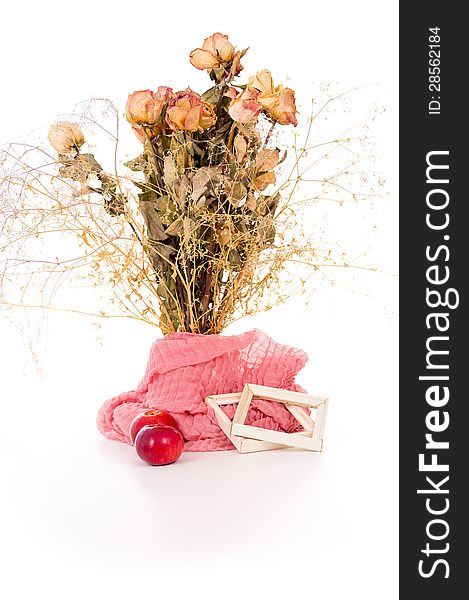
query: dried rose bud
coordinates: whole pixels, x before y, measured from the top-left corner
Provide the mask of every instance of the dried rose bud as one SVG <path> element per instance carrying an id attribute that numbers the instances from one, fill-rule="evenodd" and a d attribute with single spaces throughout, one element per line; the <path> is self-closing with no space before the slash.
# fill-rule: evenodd
<path id="1" fill-rule="evenodd" d="M 215 111 L 215 107 L 209 103 L 203 102 L 201 112 L 199 123 L 203 131 L 209 128 L 214 125 L 217 119 Z"/>
<path id="2" fill-rule="evenodd" d="M 128 96 L 126 108 L 126 119 L 133 125 L 142 125 L 153 126 L 160 120 L 164 107 L 173 95 L 171 88 L 164 86 L 160 86 L 155 94 L 150 90 L 143 90 L 134 92 Z"/>
<path id="3" fill-rule="evenodd" d="M 275 88 L 271 74 L 269 70 L 264 70 L 249 78 L 248 85 L 248 89 L 258 92 L 257 101 L 261 104 L 267 115 L 280 124 L 286 125 L 289 124 L 297 125 L 295 96 L 293 90 L 289 88 L 284 88 L 281 84 Z"/>
<path id="4" fill-rule="evenodd" d="M 274 93 L 274 87 L 272 75 L 270 71 L 265 69 L 248 78 L 248 88 L 256 90 L 262 94 L 267 95 Z"/>
<path id="5" fill-rule="evenodd" d="M 77 124 L 69 122 L 61 122 L 51 126 L 48 133 L 48 137 L 49 141 L 55 150 L 60 154 L 66 154 L 72 151 L 72 150 L 78 152 L 85 141 L 83 133 Z"/>
<path id="6" fill-rule="evenodd" d="M 260 96 L 259 101 L 263 106 L 269 116 L 275 121 L 283 125 L 293 124 L 295 126 L 297 125 L 295 97 L 293 90 L 289 88 L 283 88 L 279 90 L 273 95 L 264 97 Z"/>
<path id="7" fill-rule="evenodd" d="M 230 117 L 235 121 L 241 123 L 247 123 L 255 121 L 258 115 L 262 109 L 262 105 L 257 100 L 259 93 L 253 90 L 245 90 L 236 97 L 232 99 L 228 109 Z"/>
<path id="8" fill-rule="evenodd" d="M 202 48 L 197 48 L 190 53 L 190 61 L 193 66 L 201 70 L 208 70 L 217 69 L 228 64 L 233 58 L 235 54 L 235 48 L 229 41 L 227 36 L 217 32 L 205 39 Z"/>
<path id="9" fill-rule="evenodd" d="M 166 122 L 173 131 L 182 131 L 201 132 L 215 124 L 216 120 L 215 111 L 213 105 L 202 101 L 199 95 L 189 89 L 176 93 L 169 103 L 166 115 Z"/>

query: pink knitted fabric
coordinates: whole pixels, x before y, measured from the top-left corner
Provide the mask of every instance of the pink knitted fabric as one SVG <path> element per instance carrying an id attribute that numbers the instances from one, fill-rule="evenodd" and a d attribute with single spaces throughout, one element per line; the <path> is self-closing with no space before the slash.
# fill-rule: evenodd
<path id="1" fill-rule="evenodd" d="M 135 391 L 126 392 L 104 403 L 98 414 L 97 423 L 99 430 L 108 438 L 130 443 L 129 432 L 131 422 L 138 413 L 149 408 L 159 408 L 170 412 L 176 420 L 185 440 L 185 451 L 212 451 L 233 449 L 233 445 L 220 429 L 213 411 L 205 405 L 204 398 L 209 395 L 241 392 L 246 382 L 297 391 L 304 391 L 295 381 L 295 376 L 308 360 L 304 351 L 280 344 L 258 330 L 233 336 L 176 333 L 165 336 L 153 343 L 145 373 L 141 382 Z M 279 403 L 254 399 L 246 420 L 247 424 L 280 431 L 292 432 L 301 428 L 296 419 Z M 222 407 L 231 418 L 234 414 L 235 405 Z"/>

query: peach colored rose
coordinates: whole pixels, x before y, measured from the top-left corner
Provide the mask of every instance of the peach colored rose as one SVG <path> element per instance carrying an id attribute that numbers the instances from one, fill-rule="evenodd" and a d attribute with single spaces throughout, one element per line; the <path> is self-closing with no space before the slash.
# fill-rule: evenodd
<path id="1" fill-rule="evenodd" d="M 267 70 L 263 70 L 248 79 L 248 89 L 253 90 L 258 92 L 257 101 L 261 104 L 267 115 L 280 124 L 286 125 L 289 124 L 297 125 L 295 97 L 293 89 L 285 88 L 281 85 L 275 87 L 273 81 L 271 73 Z"/>
<path id="2" fill-rule="evenodd" d="M 280 124 L 285 125 L 292 124 L 295 126 L 297 125 L 295 97 L 293 90 L 289 88 L 283 88 L 282 86 L 278 86 L 275 93 L 269 96 L 265 96 L 259 95 L 259 101 L 263 106 L 267 114 Z"/>
<path id="3" fill-rule="evenodd" d="M 275 90 L 272 75 L 269 70 L 266 69 L 259 72 L 252 76 L 248 80 L 248 89 L 254 89 L 265 95 L 269 95 L 273 94 Z"/>
<path id="4" fill-rule="evenodd" d="M 201 70 L 210 70 L 219 68 L 224 65 L 228 64 L 233 58 L 235 54 L 235 48 L 229 41 L 227 36 L 217 32 L 205 39 L 202 48 L 197 48 L 190 53 L 190 61 L 193 66 Z"/>
<path id="5" fill-rule="evenodd" d="M 207 129 L 214 125 L 217 119 L 215 112 L 215 106 L 209 103 L 202 102 L 202 106 L 200 118 L 199 122 L 200 126 L 203 130 Z"/>
<path id="6" fill-rule="evenodd" d="M 259 92 L 247 89 L 231 100 L 228 110 L 230 117 L 235 121 L 241 123 L 247 123 L 255 120 L 262 109 L 262 105 L 258 101 Z"/>
<path id="7" fill-rule="evenodd" d="M 49 141 L 55 150 L 60 154 L 66 154 L 74 150 L 78 152 L 85 141 L 84 136 L 80 128 L 77 124 L 69 122 L 62 122 L 51 126 L 48 133 L 48 137 Z"/>
<path id="8" fill-rule="evenodd" d="M 215 124 L 216 120 L 215 110 L 213 105 L 202 101 L 199 95 L 189 89 L 183 91 L 177 92 L 169 102 L 166 114 L 166 122 L 173 131 L 182 131 L 201 132 Z"/>
<path id="9" fill-rule="evenodd" d="M 159 121 L 166 104 L 173 95 L 171 88 L 164 86 L 160 86 L 155 94 L 150 90 L 145 90 L 137 91 L 129 95 L 126 107 L 126 117 L 129 122 L 134 125 L 154 125 Z"/>

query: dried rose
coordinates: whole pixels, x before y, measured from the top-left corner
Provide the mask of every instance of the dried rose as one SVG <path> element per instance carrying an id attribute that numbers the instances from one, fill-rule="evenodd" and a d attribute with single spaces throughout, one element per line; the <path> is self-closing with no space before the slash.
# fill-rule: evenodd
<path id="1" fill-rule="evenodd" d="M 155 94 L 150 90 L 135 91 L 128 96 L 126 108 L 126 117 L 129 122 L 134 125 L 144 125 L 153 126 L 159 121 L 166 104 L 173 95 L 171 88 L 164 86 L 160 86 Z"/>
<path id="2" fill-rule="evenodd" d="M 202 107 L 200 119 L 199 123 L 202 130 L 207 129 L 214 125 L 217 119 L 215 111 L 215 106 L 209 103 L 202 102 Z"/>
<path id="3" fill-rule="evenodd" d="M 62 122 L 51 126 L 48 133 L 48 137 L 49 141 L 55 150 L 60 154 L 67 154 L 73 150 L 78 152 L 85 141 L 85 139 L 80 127 L 77 124 L 69 122 Z"/>
<path id="4" fill-rule="evenodd" d="M 268 115 L 270 115 L 277 123 L 284 125 L 292 124 L 295 126 L 297 125 L 295 97 L 293 89 L 288 88 L 283 88 L 271 96 L 262 98 L 262 95 L 259 99 L 259 102 L 263 105 Z"/>
<path id="5" fill-rule="evenodd" d="M 235 121 L 241 123 L 247 123 L 255 120 L 262 109 L 262 105 L 257 100 L 259 93 L 256 91 L 247 89 L 231 100 L 228 110 L 230 117 Z"/>
<path id="6" fill-rule="evenodd" d="M 290 124 L 297 125 L 295 97 L 293 90 L 289 88 L 285 88 L 281 85 L 275 87 L 273 81 L 271 73 L 266 69 L 249 78 L 248 85 L 248 89 L 258 92 L 257 101 L 261 104 L 267 115 L 280 124 Z"/>
<path id="7" fill-rule="evenodd" d="M 215 124 L 216 120 L 215 110 L 213 105 L 202 101 L 199 95 L 189 89 L 183 91 L 177 92 L 169 102 L 166 114 L 166 122 L 173 131 L 182 131 L 201 132 Z"/>
<path id="8" fill-rule="evenodd" d="M 202 70 L 208 70 L 217 69 L 229 63 L 233 58 L 235 54 L 235 49 L 229 40 L 227 36 L 217 32 L 205 39 L 202 48 L 197 48 L 190 53 L 190 63 L 196 68 Z"/>
<path id="9" fill-rule="evenodd" d="M 272 75 L 270 71 L 265 69 L 248 78 L 248 88 L 256 90 L 264 95 L 269 95 L 274 93 L 274 87 Z"/>

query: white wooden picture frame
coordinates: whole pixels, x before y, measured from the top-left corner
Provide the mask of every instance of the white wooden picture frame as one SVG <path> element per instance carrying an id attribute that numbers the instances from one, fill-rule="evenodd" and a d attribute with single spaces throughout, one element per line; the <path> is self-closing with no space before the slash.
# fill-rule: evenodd
<path id="1" fill-rule="evenodd" d="M 328 398 L 253 384 L 246 384 L 242 393 L 237 393 L 209 396 L 204 400 L 214 412 L 221 429 L 240 453 L 245 453 L 292 447 L 296 447 L 318 452 L 322 452 L 325 426 L 328 404 Z M 293 433 L 282 432 L 246 425 L 245 420 L 253 397 L 282 403 L 304 428 L 300 431 Z M 224 413 L 220 406 L 237 404 L 236 412 L 232 420 Z M 315 420 L 304 410 L 312 408 L 316 410 Z"/>

